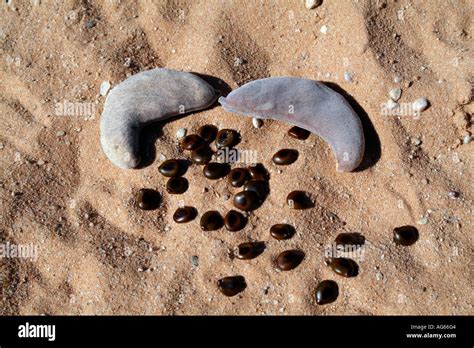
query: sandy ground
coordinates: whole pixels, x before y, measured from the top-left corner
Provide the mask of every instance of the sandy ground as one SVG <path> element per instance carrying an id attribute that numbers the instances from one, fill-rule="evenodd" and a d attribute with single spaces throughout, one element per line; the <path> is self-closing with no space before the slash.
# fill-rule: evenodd
<path id="1" fill-rule="evenodd" d="M 0 242 L 39 246 L 38 259 L 0 258 L 0 314 L 10 314 L 474 314 L 472 290 L 474 143 L 468 141 L 471 133 L 473 66 L 473 1 L 325 1 L 317 9 L 307 10 L 302 1 L 191 1 L 187 2 L 115 1 L 10 1 L 1 3 L 0 140 Z M 327 144 L 313 134 L 304 143 L 286 136 L 289 125 L 267 120 L 261 129 L 255 129 L 249 118 L 226 113 L 220 106 L 167 123 L 145 134 L 150 161 L 140 170 L 122 170 L 113 166 L 102 153 L 99 142 L 99 120 L 105 98 L 98 93 L 102 81 L 110 81 L 112 87 L 131 74 L 154 67 L 166 67 L 210 75 L 223 81 L 218 85 L 224 92 L 261 77 L 288 75 L 330 82 L 353 98 L 352 102 L 364 122 L 368 146 L 363 168 L 355 173 L 336 173 L 334 158 Z M 192 166 L 186 174 L 191 186 L 185 194 L 173 197 L 164 191 L 165 179 L 157 170 L 161 158 L 187 158 L 177 145 L 176 131 L 183 126 L 190 134 L 206 123 L 238 130 L 243 137 L 239 149 L 258 150 L 258 158 L 271 172 L 271 194 L 260 209 L 255 211 L 243 232 L 201 232 L 198 219 L 182 226 L 172 222 L 172 214 L 181 203 L 197 207 L 200 215 L 211 208 L 224 214 L 233 204 L 223 197 L 236 192 L 225 180 L 209 181 L 203 177 L 199 166 Z M 360 273 L 356 278 L 341 278 L 324 265 L 324 249 L 341 231 L 359 232 L 366 237 L 364 260 L 359 260 Z M 383 115 L 381 110 L 390 89 L 402 88 L 400 103 L 410 103 L 424 95 L 432 105 L 418 117 Z M 300 247 L 307 255 L 302 264 L 291 272 L 277 272 L 272 263 L 279 251 Z M 154 212 L 142 212 L 134 206 L 135 193 L 142 187 L 152 187 L 163 193 L 163 205 Z M 252 261 L 230 259 L 229 252 L 240 242 L 260 239 L 268 244 L 264 253 Z M 237 297 L 227 298 L 217 291 L 216 280 L 236 273 L 246 277 L 248 288 Z M 315 287 L 321 279 L 337 280 L 341 294 L 335 303 L 318 307 L 314 297 Z M 392 240 L 392 228 L 406 224 L 418 226 L 421 238 L 411 247 L 397 247 Z M 290 210 L 285 203 L 286 194 L 295 188 L 309 191 L 316 207 L 302 211 Z M 273 153 L 286 146 L 300 151 L 298 162 L 280 170 L 270 161 Z M 58 102 L 94 103 L 94 115 L 57 115 Z M 282 243 L 269 237 L 270 225 L 287 220 L 296 227 L 297 235 Z M 199 266 L 191 264 L 192 255 L 199 256 Z M 457 199 L 447 195 L 451 189 L 460 193 Z M 344 71 L 352 75 L 352 83 L 344 80 Z"/>

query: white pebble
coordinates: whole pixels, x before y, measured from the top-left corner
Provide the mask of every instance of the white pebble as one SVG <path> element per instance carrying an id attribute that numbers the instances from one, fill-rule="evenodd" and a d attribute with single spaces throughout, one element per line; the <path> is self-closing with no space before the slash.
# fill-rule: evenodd
<path id="1" fill-rule="evenodd" d="M 263 124 L 263 120 L 258 118 L 252 118 L 252 123 L 255 128 L 261 128 Z"/>
<path id="2" fill-rule="evenodd" d="M 4 148 L 4 144 L 2 143 L 0 143 L 0 150 Z"/>
<path id="3" fill-rule="evenodd" d="M 184 138 L 186 136 L 187 130 L 184 128 L 180 128 L 176 133 L 176 137 L 179 139 Z"/>
<path id="4" fill-rule="evenodd" d="M 313 9 L 321 5 L 322 1 L 323 0 L 305 0 L 305 5 L 307 9 Z"/>
<path id="5" fill-rule="evenodd" d="M 324 34 L 326 34 L 328 30 L 328 27 L 325 25 L 324 25 L 320 28 L 320 32 Z"/>
<path id="6" fill-rule="evenodd" d="M 65 134 L 65 131 L 58 131 L 56 134 L 57 137 L 61 137 L 65 136 L 66 132 Z"/>
<path id="7" fill-rule="evenodd" d="M 44 160 L 41 159 L 37 161 L 37 165 L 39 165 L 40 166 L 45 164 Z"/>
<path id="8" fill-rule="evenodd" d="M 420 145 L 421 144 L 421 140 L 419 138 L 413 137 L 415 138 L 411 138 L 411 143 L 416 146 Z"/>
<path id="9" fill-rule="evenodd" d="M 429 105 L 429 101 L 424 97 L 417 99 L 412 105 L 415 112 L 421 112 L 425 110 L 428 106 Z"/>
<path id="10" fill-rule="evenodd" d="M 398 76 L 395 76 L 393 80 L 395 83 L 400 83 L 402 81 L 402 77 Z"/>
<path id="11" fill-rule="evenodd" d="M 389 95 L 392 100 L 397 101 L 399 100 L 401 96 L 401 92 L 402 92 L 400 88 L 397 88 L 390 90 Z"/>
<path id="12" fill-rule="evenodd" d="M 472 138 L 470 135 L 466 135 L 463 139 L 463 144 L 469 144 L 471 142 Z"/>
<path id="13" fill-rule="evenodd" d="M 425 217 L 421 218 L 421 219 L 417 221 L 417 224 L 422 225 L 426 225 L 428 222 L 428 218 L 426 217 Z"/>
<path id="14" fill-rule="evenodd" d="M 108 92 L 111 86 L 109 81 L 104 81 L 100 86 L 100 94 L 101 96 L 105 96 Z"/>
<path id="15" fill-rule="evenodd" d="M 159 159 L 161 162 L 165 161 L 166 160 L 166 156 L 164 154 L 160 154 Z"/>
<path id="16" fill-rule="evenodd" d="M 350 82 L 348 83 L 352 83 L 353 82 L 351 74 L 347 71 L 345 72 L 344 73 L 344 77 L 345 81 Z"/>

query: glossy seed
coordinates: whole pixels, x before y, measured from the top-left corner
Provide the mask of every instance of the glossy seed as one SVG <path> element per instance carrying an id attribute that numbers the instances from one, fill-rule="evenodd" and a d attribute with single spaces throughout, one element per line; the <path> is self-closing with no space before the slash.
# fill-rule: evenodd
<path id="1" fill-rule="evenodd" d="M 242 243 L 237 247 L 237 251 L 236 256 L 238 259 L 245 260 L 252 259 L 258 256 L 264 251 L 265 247 L 265 243 L 261 242 L 245 242 L 247 243 Z"/>
<path id="2" fill-rule="evenodd" d="M 175 177 L 180 176 L 184 174 L 184 169 L 179 160 L 174 159 L 170 159 L 165 161 L 160 165 L 158 169 L 161 174 L 166 177 Z"/>
<path id="3" fill-rule="evenodd" d="M 228 231 L 235 232 L 240 230 L 244 228 L 246 223 L 246 219 L 243 214 L 239 212 L 234 210 L 230 210 L 225 216 L 224 218 L 224 222 L 225 226 Z"/>
<path id="4" fill-rule="evenodd" d="M 192 151 L 191 156 L 192 161 L 196 164 L 202 165 L 210 162 L 212 158 L 213 153 L 211 149 L 207 146 L 202 146 Z"/>
<path id="5" fill-rule="evenodd" d="M 140 209 L 145 210 L 153 210 L 157 208 L 158 208 L 160 201 L 160 194 L 156 191 L 152 189 L 141 189 L 138 191 L 137 200 L 137 204 Z"/>
<path id="6" fill-rule="evenodd" d="M 300 250 L 286 250 L 279 254 L 276 260 L 276 264 L 279 269 L 283 271 L 286 271 L 291 270 L 297 267 L 303 260 L 305 256 L 304 252 Z"/>
<path id="7" fill-rule="evenodd" d="M 316 289 L 316 300 L 317 304 L 322 305 L 334 302 L 337 298 L 339 294 L 339 289 L 337 283 L 331 280 L 324 280 L 319 283 Z"/>
<path id="8" fill-rule="evenodd" d="M 260 201 L 259 197 L 258 196 L 255 192 L 251 191 L 243 191 L 234 195 L 234 199 L 233 202 L 235 207 L 241 210 L 246 211 L 251 211 L 257 208 Z"/>
<path id="9" fill-rule="evenodd" d="M 215 140 L 216 136 L 217 136 L 218 130 L 216 126 L 212 125 L 204 125 L 198 129 L 198 134 L 206 143 L 210 143 Z"/>
<path id="10" fill-rule="evenodd" d="M 217 148 L 232 147 L 236 145 L 239 141 L 239 135 L 235 130 L 227 129 L 223 129 L 218 132 L 216 139 L 216 144 Z"/>
<path id="11" fill-rule="evenodd" d="M 268 172 L 261 163 L 259 163 L 253 166 L 249 166 L 248 169 L 250 176 L 253 180 L 265 180 L 263 181 L 269 180 L 269 176 Z"/>
<path id="12" fill-rule="evenodd" d="M 193 134 L 185 136 L 181 142 L 181 148 L 184 150 L 194 150 L 198 148 L 204 144 L 204 140 L 198 135 L 196 134 Z"/>
<path id="13" fill-rule="evenodd" d="M 310 132 L 305 129 L 295 126 L 288 130 L 288 135 L 299 140 L 305 140 L 309 137 L 310 133 Z"/>
<path id="14" fill-rule="evenodd" d="M 206 164 L 204 168 L 203 169 L 203 173 L 205 177 L 209 179 L 214 180 L 221 178 L 227 175 L 229 171 L 229 165 L 225 163 L 222 163 L 213 162 Z"/>
<path id="15" fill-rule="evenodd" d="M 272 159 L 275 164 L 280 165 L 288 165 L 293 163 L 297 160 L 298 156 L 298 151 L 293 149 L 282 149 L 277 152 L 274 155 Z"/>
<path id="16" fill-rule="evenodd" d="M 341 233 L 336 237 L 335 241 L 336 245 L 346 245 L 359 246 L 364 244 L 365 243 L 365 239 L 361 234 L 357 233 Z"/>
<path id="17" fill-rule="evenodd" d="M 205 231 L 212 231 L 220 229 L 223 225 L 224 222 L 222 217 L 220 213 L 216 211 L 207 211 L 207 212 L 203 214 L 200 220 L 200 225 L 202 230 Z"/>
<path id="18" fill-rule="evenodd" d="M 189 185 L 187 179 L 186 179 L 182 177 L 173 177 L 168 180 L 168 181 L 166 185 L 166 189 L 168 193 L 173 194 L 181 194 L 185 192 L 188 188 Z"/>
<path id="19" fill-rule="evenodd" d="M 185 206 L 177 209 L 173 215 L 173 220 L 177 223 L 184 223 L 188 222 L 192 220 L 196 217 L 197 213 L 196 209 L 193 207 L 189 206 Z"/>
<path id="20" fill-rule="evenodd" d="M 287 195 L 287 204 L 291 207 L 289 208 L 298 209 L 306 209 L 312 207 L 312 203 L 310 199 L 308 194 L 304 191 L 293 191 Z"/>
<path id="21" fill-rule="evenodd" d="M 335 273 L 344 277 L 355 277 L 358 273 L 358 266 L 356 262 L 350 259 L 344 258 L 333 258 L 330 262 L 329 266 L 330 266 Z"/>
<path id="22" fill-rule="evenodd" d="M 234 187 L 240 187 L 245 184 L 246 181 L 248 180 L 249 176 L 248 170 L 244 168 L 235 168 L 230 171 L 228 176 L 228 180 L 230 184 Z"/>
<path id="23" fill-rule="evenodd" d="M 418 239 L 419 237 L 419 233 L 417 229 L 413 226 L 412 226 L 406 225 L 408 226 L 404 226 L 398 227 L 393 230 L 394 236 L 393 238 L 395 243 L 400 245 L 407 246 L 414 244 Z"/>
<path id="24" fill-rule="evenodd" d="M 288 224 L 274 224 L 270 229 L 270 233 L 272 237 L 278 240 L 284 240 L 289 239 L 294 235 L 295 231 L 294 227 Z"/>
<path id="25" fill-rule="evenodd" d="M 260 200 L 262 200 L 267 196 L 269 188 L 268 187 L 268 182 L 260 180 L 249 180 L 244 186 L 244 191 L 252 191 L 256 193 Z"/>
<path id="26" fill-rule="evenodd" d="M 230 277 L 225 277 L 219 280 L 218 283 L 218 287 L 222 294 L 223 294 L 230 297 L 234 296 L 243 291 L 244 291 L 247 286 L 245 279 L 243 276 L 228 276 Z"/>

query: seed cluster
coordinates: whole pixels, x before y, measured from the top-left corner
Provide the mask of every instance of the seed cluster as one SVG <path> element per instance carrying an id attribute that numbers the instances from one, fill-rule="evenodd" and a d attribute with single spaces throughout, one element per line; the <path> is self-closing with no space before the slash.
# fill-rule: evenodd
<path id="1" fill-rule="evenodd" d="M 239 132 L 231 129 L 218 130 L 214 125 L 204 125 L 198 130 L 198 134 L 191 134 L 184 137 L 181 142 L 181 149 L 191 152 L 190 156 L 193 163 L 203 166 L 203 176 L 210 180 L 216 180 L 227 177 L 228 183 L 235 188 L 244 188 L 233 195 L 233 205 L 237 210 L 232 209 L 223 216 L 217 211 L 211 210 L 202 214 L 199 223 L 202 231 L 214 231 L 225 227 L 226 231 L 235 232 L 242 230 L 247 222 L 247 217 L 239 211 L 248 212 L 257 209 L 262 205 L 269 193 L 269 173 L 261 163 L 245 168 L 235 168 L 231 170 L 230 165 L 226 163 L 211 162 L 213 154 L 210 144 L 214 141 L 217 149 L 231 149 L 240 142 Z M 163 162 L 158 169 L 163 176 L 167 177 L 166 190 L 169 194 L 182 194 L 188 189 L 189 183 L 183 176 L 186 171 L 186 160 L 171 159 Z M 274 260 L 276 269 L 280 271 L 289 271 L 298 267 L 304 261 L 305 253 L 301 250 L 295 249 L 282 251 Z M 352 259 L 340 257 L 333 257 L 325 262 L 337 275 L 348 278 L 357 276 L 359 272 L 359 265 Z M 323 280 L 316 286 L 315 295 L 316 303 L 322 305 L 334 302 L 339 294 L 339 287 L 334 280 Z M 217 281 L 218 289 L 226 296 L 235 296 L 246 289 L 247 283 L 242 275 L 224 277 Z M 264 252 L 266 245 L 261 241 L 241 243 L 237 246 L 234 257 L 241 260 L 254 259 Z M 159 193 L 152 189 L 144 188 L 138 191 L 137 206 L 143 210 L 152 210 L 158 208 L 161 198 Z M 412 245 L 418 238 L 418 230 L 412 226 L 402 226 L 394 229 L 394 243 L 405 246 Z M 289 193 L 286 200 L 289 207 L 296 210 L 312 208 L 313 204 L 307 192 L 297 190 Z M 364 237 L 356 233 L 340 233 L 334 241 L 338 247 L 344 248 L 350 246 L 360 247 L 365 241 Z M 291 239 L 296 232 L 294 227 L 288 224 L 278 223 L 270 227 L 270 236 L 280 241 Z M 271 158 L 276 165 L 289 165 L 297 161 L 299 155 L 296 149 L 281 149 Z M 199 212 L 192 206 L 182 206 L 174 212 L 173 219 L 177 224 L 186 223 L 195 219 Z M 289 136 L 301 140 L 308 139 L 309 131 L 293 126 L 288 132 Z"/>

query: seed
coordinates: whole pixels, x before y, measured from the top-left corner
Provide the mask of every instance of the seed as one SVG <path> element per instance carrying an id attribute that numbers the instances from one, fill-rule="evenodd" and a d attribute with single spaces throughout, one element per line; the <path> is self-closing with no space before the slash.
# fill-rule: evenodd
<path id="1" fill-rule="evenodd" d="M 213 162 L 206 164 L 204 168 L 203 169 L 203 173 L 205 177 L 209 179 L 214 180 L 221 178 L 227 175 L 229 171 L 229 165 L 225 163 L 222 163 Z"/>
<path id="2" fill-rule="evenodd" d="M 297 160 L 298 156 L 298 152 L 297 150 L 289 149 L 282 149 L 275 153 L 272 159 L 275 164 L 280 165 L 288 165 L 293 163 Z"/>
<path id="3" fill-rule="evenodd" d="M 289 239 L 294 235 L 295 231 L 294 227 L 288 224 L 274 224 L 270 229 L 270 233 L 272 237 L 278 240 L 284 240 Z"/>
<path id="4" fill-rule="evenodd" d="M 230 210 L 225 216 L 224 221 L 225 226 L 227 230 L 233 232 L 241 230 L 245 225 L 246 223 L 246 219 L 243 214 L 239 212 L 234 210 Z"/>
<path id="5" fill-rule="evenodd" d="M 187 179 L 186 179 L 182 177 L 173 177 L 168 180 L 168 181 L 166 185 L 166 189 L 168 193 L 173 194 L 181 194 L 185 192 L 188 188 L 189 185 Z"/>
<path id="6" fill-rule="evenodd" d="M 365 239 L 361 234 L 357 233 L 341 233 L 336 237 L 335 241 L 336 245 L 350 245 L 359 246 L 364 244 L 365 243 Z"/>
<path id="7" fill-rule="evenodd" d="M 158 208 L 160 201 L 160 196 L 158 192 L 152 189 L 148 189 L 144 188 L 139 190 L 137 198 L 137 204 L 140 209 L 145 210 L 154 210 L 154 209 Z"/>
<path id="8" fill-rule="evenodd" d="M 196 164 L 200 165 L 209 163 L 212 158 L 212 150 L 207 146 L 202 146 L 192 151 L 191 156 L 192 161 Z"/>
<path id="9" fill-rule="evenodd" d="M 418 240 L 419 236 L 418 229 L 413 226 L 412 226 L 406 225 L 408 226 L 404 226 L 398 227 L 393 230 L 394 236 L 394 242 L 399 245 L 408 246 L 413 244 Z"/>
<path id="10" fill-rule="evenodd" d="M 173 215 L 173 220 L 177 223 L 184 223 L 188 222 L 192 220 L 196 217 L 197 213 L 196 209 L 193 207 L 189 206 L 185 206 L 177 209 Z"/>
<path id="11" fill-rule="evenodd" d="M 216 126 L 212 125 L 204 125 L 198 129 L 198 134 L 206 143 L 210 143 L 215 140 L 218 130 Z"/>
<path id="12" fill-rule="evenodd" d="M 238 259 L 245 260 L 252 259 L 258 256 L 264 251 L 265 247 L 265 243 L 261 242 L 247 242 L 245 243 L 241 243 L 238 247 L 237 253 L 236 256 Z"/>
<path id="13" fill-rule="evenodd" d="M 218 132 L 216 139 L 216 144 L 217 148 L 232 147 L 236 145 L 239 141 L 239 135 L 235 130 L 227 129 L 223 129 Z"/>
<path id="14" fill-rule="evenodd" d="M 224 222 L 220 213 L 216 211 L 207 211 L 207 212 L 203 214 L 200 220 L 200 225 L 202 230 L 205 231 L 211 231 L 220 229 L 222 227 Z"/>
<path id="15" fill-rule="evenodd" d="M 258 196 L 255 192 L 251 191 L 243 191 L 234 195 L 234 199 L 233 202 L 235 207 L 241 210 L 246 211 L 251 211 L 257 208 L 260 201 L 259 197 Z"/>
<path id="16" fill-rule="evenodd" d="M 331 280 L 324 280 L 319 283 L 316 289 L 316 301 L 318 305 L 322 305 L 334 302 L 337 298 L 339 294 L 339 290 L 338 286 L 336 282 Z"/>
<path id="17" fill-rule="evenodd" d="M 231 170 L 228 176 L 228 180 L 230 184 L 234 187 L 241 187 L 248 180 L 249 176 L 248 170 L 244 168 L 236 168 Z"/>
<path id="18" fill-rule="evenodd" d="M 174 159 L 170 159 L 165 161 L 160 165 L 158 169 L 161 174 L 166 177 L 173 177 L 180 176 L 184 174 L 184 167 L 181 165 L 179 160 Z"/>
<path id="19" fill-rule="evenodd" d="M 308 194 L 304 191 L 293 191 L 287 195 L 287 204 L 291 207 L 289 208 L 298 209 L 305 209 L 309 208 L 313 206 L 313 204 L 310 199 Z"/>
<path id="20" fill-rule="evenodd" d="M 247 286 L 245 279 L 243 276 L 228 276 L 230 277 L 225 277 L 219 280 L 218 281 L 218 287 L 221 292 L 226 296 L 232 297 L 243 291 L 244 291 Z"/>
<path id="21" fill-rule="evenodd" d="M 276 260 L 276 264 L 279 269 L 283 271 L 286 271 L 291 270 L 297 267 L 303 260 L 305 256 L 304 252 L 300 250 L 286 250 L 279 254 Z"/>
<path id="22" fill-rule="evenodd" d="M 295 126 L 288 130 L 288 135 L 299 140 L 305 140 L 309 137 L 310 133 L 310 132 L 305 129 Z"/>
<path id="23" fill-rule="evenodd" d="M 204 144 L 204 140 L 198 135 L 194 134 L 189 135 L 185 136 L 181 142 L 181 148 L 184 150 L 194 150 L 198 148 Z"/>
<path id="24" fill-rule="evenodd" d="M 251 180 L 246 183 L 244 187 L 244 191 L 251 191 L 255 192 L 260 200 L 263 200 L 267 195 L 269 190 L 268 183 L 268 182 L 260 180 Z"/>
<path id="25" fill-rule="evenodd" d="M 269 180 L 269 175 L 267 171 L 261 163 L 258 163 L 258 164 L 248 167 L 248 170 L 250 174 L 250 177 L 254 180 Z"/>
<path id="26" fill-rule="evenodd" d="M 333 258 L 330 263 L 330 266 L 335 273 L 344 277 L 355 277 L 358 273 L 358 266 L 356 262 L 350 259 L 344 258 Z"/>

